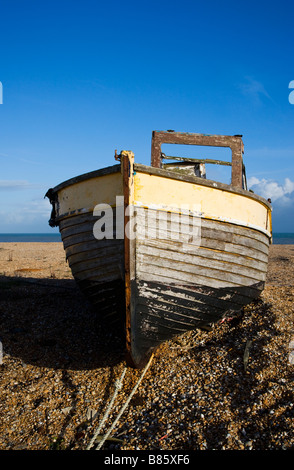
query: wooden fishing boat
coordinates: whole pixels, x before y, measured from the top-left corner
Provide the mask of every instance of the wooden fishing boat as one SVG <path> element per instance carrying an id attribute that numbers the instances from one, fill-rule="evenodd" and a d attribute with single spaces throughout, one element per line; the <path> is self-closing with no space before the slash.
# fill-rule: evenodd
<path id="1" fill-rule="evenodd" d="M 264 287 L 267 269 L 269 244 L 272 236 L 270 202 L 247 190 L 244 164 L 242 136 L 225 136 L 155 131 L 152 135 L 151 166 L 135 163 L 133 153 L 127 150 L 115 155 L 117 164 L 70 179 L 49 190 L 46 195 L 53 206 L 49 225 L 59 227 L 68 262 L 77 283 L 110 328 L 119 328 L 125 333 L 128 364 L 142 368 L 153 351 L 163 342 L 190 330 L 210 325 L 236 312 L 259 296 Z M 220 147 L 231 148 L 232 162 L 226 162 L 165 156 L 160 149 L 163 143 Z M 231 185 L 205 179 L 205 163 L 222 163 L 231 166 Z"/>

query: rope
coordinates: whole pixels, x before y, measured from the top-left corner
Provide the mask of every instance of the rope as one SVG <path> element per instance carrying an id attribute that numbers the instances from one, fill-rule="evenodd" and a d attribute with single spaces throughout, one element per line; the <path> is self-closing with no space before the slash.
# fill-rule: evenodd
<path id="1" fill-rule="evenodd" d="M 88 451 L 91 448 L 100 432 L 110 412 L 117 395 L 119 390 L 122 388 L 122 382 L 124 377 L 127 370 L 127 367 L 125 367 L 122 373 L 120 378 L 115 382 L 116 387 L 112 398 L 107 408 L 103 418 L 93 436 L 87 448 Z"/>
<path id="2" fill-rule="evenodd" d="M 100 450 L 103 445 L 108 438 L 118 422 L 120 418 L 126 409 L 129 403 L 136 391 L 143 379 L 152 362 L 153 357 L 153 353 L 149 360 L 149 361 L 143 370 L 141 375 L 125 403 L 121 409 L 117 417 L 108 431 L 103 437 L 99 444 L 96 448 L 96 450 Z M 99 434 L 97 430 L 89 445 L 87 449 L 89 449 L 92 445 Z M 108 411 L 110 411 L 110 406 L 109 404 Z M 100 424 L 99 429 L 100 430 L 102 426 Z M 112 404 L 114 400 L 112 398 Z M 125 373 L 126 368 L 123 372 Z M 105 419 L 103 419 L 104 423 Z"/>

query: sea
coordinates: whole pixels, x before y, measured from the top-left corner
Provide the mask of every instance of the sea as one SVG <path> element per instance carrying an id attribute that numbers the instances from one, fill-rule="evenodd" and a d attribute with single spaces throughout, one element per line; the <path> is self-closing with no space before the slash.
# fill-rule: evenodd
<path id="1" fill-rule="evenodd" d="M 58 233 L 8 233 L 4 234 L 0 234 L 0 243 L 5 242 L 42 242 L 46 243 L 51 242 L 61 242 L 61 235 Z"/>
<path id="2" fill-rule="evenodd" d="M 273 233 L 273 244 L 282 244 L 280 245 L 289 244 L 294 244 L 294 233 Z"/>
<path id="3" fill-rule="evenodd" d="M 0 243 L 5 242 L 49 242 L 62 242 L 61 237 L 59 233 L 9 233 L 5 234 L 0 234 Z M 281 245 L 290 244 L 294 244 L 294 233 L 273 233 L 273 244 L 283 244 Z"/>

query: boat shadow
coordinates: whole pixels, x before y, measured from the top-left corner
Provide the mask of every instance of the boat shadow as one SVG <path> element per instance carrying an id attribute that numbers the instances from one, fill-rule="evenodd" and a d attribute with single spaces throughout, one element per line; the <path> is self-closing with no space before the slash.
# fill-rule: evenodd
<path id="1" fill-rule="evenodd" d="M 97 314 L 81 292 L 73 279 L 47 279 L 0 276 L 0 338 L 3 354 L 21 359 L 24 364 L 31 364 L 35 366 L 57 369 L 88 370 L 116 365 L 125 359 L 125 345 L 123 328 L 110 329 L 108 325 L 102 323 Z"/>

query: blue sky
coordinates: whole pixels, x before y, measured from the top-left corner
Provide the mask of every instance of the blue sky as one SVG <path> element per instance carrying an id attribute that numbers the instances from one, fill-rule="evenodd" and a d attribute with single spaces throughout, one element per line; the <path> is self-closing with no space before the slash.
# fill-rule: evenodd
<path id="1" fill-rule="evenodd" d="M 294 4 L 288 1 L 210 1 L 168 0 L 129 1 L 107 0 L 36 1 L 2 0 L 0 6 L 0 81 L 3 87 L 3 102 L 0 106 L 0 233 L 51 232 L 49 225 L 50 207 L 44 195 L 48 188 L 76 175 L 114 164 L 114 150 L 133 150 L 137 162 L 150 165 L 151 131 L 173 129 L 177 131 L 213 134 L 242 134 L 245 147 L 244 159 L 249 183 L 255 192 L 273 199 L 274 232 L 294 232 L 294 106 L 291 102 L 289 83 L 294 80 L 293 26 Z M 212 148 L 203 155 L 208 158 L 216 156 Z"/>

